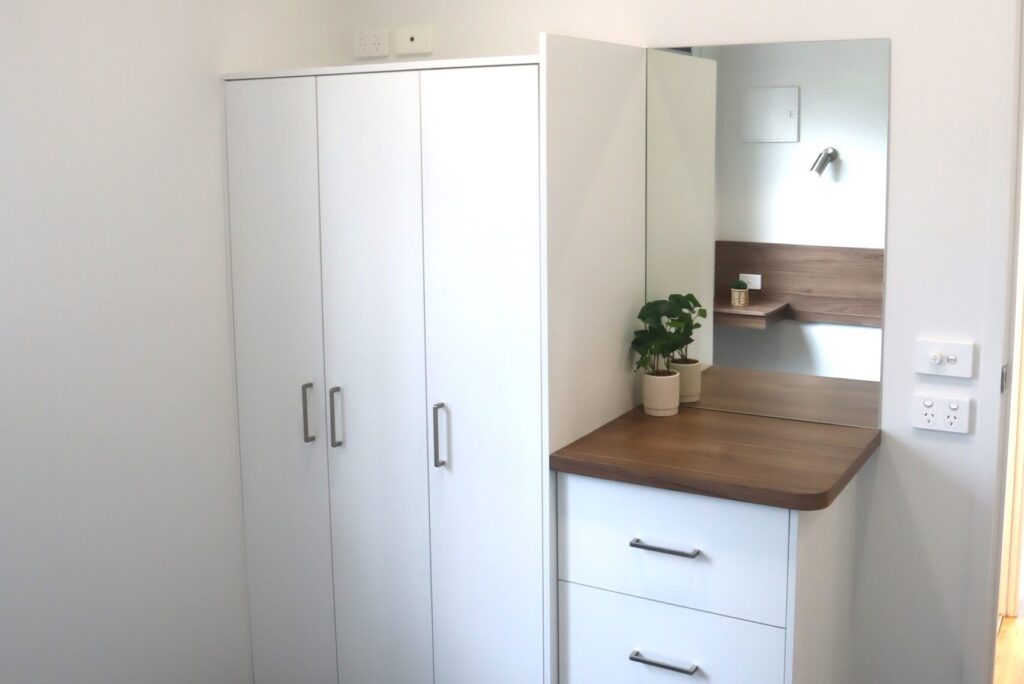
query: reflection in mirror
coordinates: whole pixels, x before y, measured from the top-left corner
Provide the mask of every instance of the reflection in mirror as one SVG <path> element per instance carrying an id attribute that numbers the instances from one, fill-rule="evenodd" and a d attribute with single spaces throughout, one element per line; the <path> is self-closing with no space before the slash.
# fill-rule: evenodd
<path id="1" fill-rule="evenodd" d="M 692 291 L 712 312 L 690 351 L 704 366 L 702 397 L 697 406 L 848 424 L 877 424 L 882 337 L 881 331 L 886 220 L 890 45 L 885 39 L 648 50 L 648 162 L 647 299 Z"/>

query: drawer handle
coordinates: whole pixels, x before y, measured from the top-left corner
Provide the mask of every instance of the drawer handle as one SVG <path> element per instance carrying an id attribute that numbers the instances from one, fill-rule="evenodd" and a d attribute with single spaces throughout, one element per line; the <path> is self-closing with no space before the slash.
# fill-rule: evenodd
<path id="1" fill-rule="evenodd" d="M 671 555 L 691 559 L 698 557 L 701 553 L 701 549 L 695 549 L 688 551 L 684 551 L 646 544 L 640 538 L 634 538 L 629 543 L 630 547 Z"/>
<path id="2" fill-rule="evenodd" d="M 685 668 L 664 663 L 644 657 L 639 651 L 635 650 L 628 656 L 631 661 L 651 666 L 690 676 L 694 675 L 700 668 L 695 664 Z"/>

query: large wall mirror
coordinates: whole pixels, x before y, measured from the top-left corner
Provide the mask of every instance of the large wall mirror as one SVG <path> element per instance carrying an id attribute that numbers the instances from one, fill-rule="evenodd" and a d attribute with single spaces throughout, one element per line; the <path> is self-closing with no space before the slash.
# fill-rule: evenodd
<path id="1" fill-rule="evenodd" d="M 692 291 L 707 307 L 708 317 L 689 351 L 704 364 L 703 390 L 698 406 L 844 424 L 877 426 L 881 367 L 884 254 L 886 227 L 890 46 L 888 39 L 836 41 L 648 50 L 647 299 Z"/>

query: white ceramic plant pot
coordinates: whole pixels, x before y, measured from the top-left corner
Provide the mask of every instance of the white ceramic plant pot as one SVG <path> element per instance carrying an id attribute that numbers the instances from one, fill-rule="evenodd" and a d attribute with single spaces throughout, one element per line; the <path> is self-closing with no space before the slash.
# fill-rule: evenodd
<path id="1" fill-rule="evenodd" d="M 683 403 L 689 403 L 699 401 L 701 392 L 702 365 L 699 361 L 690 359 L 691 363 L 678 363 L 674 362 L 670 364 L 671 369 L 677 371 L 680 377 L 679 390 L 679 400 Z"/>
<path id="2" fill-rule="evenodd" d="M 656 416 L 671 416 L 677 414 L 679 409 L 679 386 L 680 376 L 678 372 L 672 372 L 673 374 L 661 376 L 644 373 L 642 384 L 644 411 L 647 415 Z"/>

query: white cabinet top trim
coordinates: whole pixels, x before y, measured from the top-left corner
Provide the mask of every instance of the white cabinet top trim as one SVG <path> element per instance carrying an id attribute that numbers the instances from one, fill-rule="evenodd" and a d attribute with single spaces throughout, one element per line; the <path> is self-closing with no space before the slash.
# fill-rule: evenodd
<path id="1" fill-rule="evenodd" d="M 540 64 L 539 55 L 518 55 L 512 56 L 460 59 L 448 59 L 405 61 L 377 62 L 328 67 L 299 68 L 282 70 L 230 73 L 221 75 L 224 81 L 301 77 L 384 72 L 466 68 L 494 66 L 509 66 L 533 64 Z"/>

